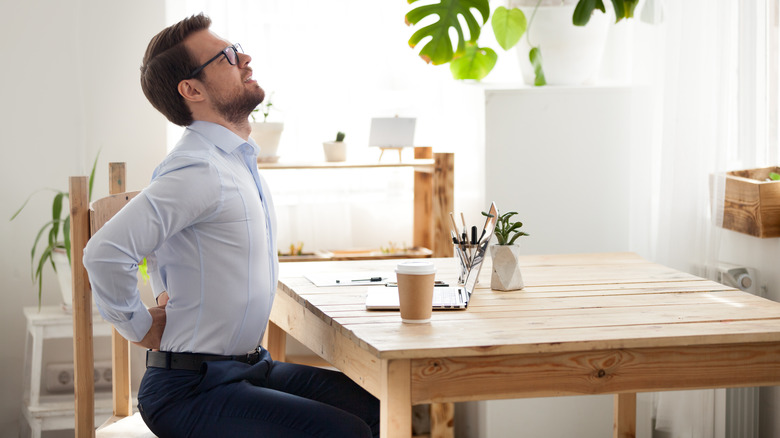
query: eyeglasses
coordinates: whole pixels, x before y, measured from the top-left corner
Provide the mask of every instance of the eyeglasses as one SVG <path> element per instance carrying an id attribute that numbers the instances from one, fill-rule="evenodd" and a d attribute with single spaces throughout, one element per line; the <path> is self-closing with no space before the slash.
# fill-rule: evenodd
<path id="1" fill-rule="evenodd" d="M 220 56 L 224 55 L 230 65 L 237 65 L 239 60 L 239 53 L 243 53 L 243 51 L 240 44 L 238 43 L 227 47 L 220 52 L 212 58 L 191 72 L 185 79 L 191 79 L 198 75 L 203 69 L 211 63 L 220 58 Z"/>

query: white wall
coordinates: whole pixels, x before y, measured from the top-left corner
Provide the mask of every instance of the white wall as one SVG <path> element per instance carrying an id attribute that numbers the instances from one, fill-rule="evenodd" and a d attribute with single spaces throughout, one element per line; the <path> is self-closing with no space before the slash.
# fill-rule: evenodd
<path id="1" fill-rule="evenodd" d="M 35 189 L 49 187 L 67 190 L 67 176 L 87 174 L 98 148 L 101 152 L 94 196 L 107 195 L 107 162 L 125 160 L 128 164 L 128 188 L 136 189 L 146 185 L 154 167 L 165 155 L 165 120 L 148 103 L 140 90 L 139 68 L 148 40 L 164 26 L 164 4 L 155 0 L 144 0 L 129 2 L 89 0 L 28 0 L 2 2 L 0 6 L 0 43 L 3 66 L 0 76 L 0 143 L 4 157 L 0 162 L 0 239 L 4 247 L 0 257 L 0 273 L 4 302 L 0 309 L 0 350 L 4 369 L 0 377 L 0 437 L 16 436 L 21 405 L 25 328 L 22 307 L 37 305 L 37 287 L 31 283 L 29 252 L 36 232 L 45 221 L 51 206 L 50 196 L 43 193 L 36 196 L 17 220 L 9 222 L 11 215 Z M 44 278 L 43 305 L 60 305 L 59 291 L 54 274 L 48 271 Z M 70 355 L 70 346 L 55 346 Z"/>

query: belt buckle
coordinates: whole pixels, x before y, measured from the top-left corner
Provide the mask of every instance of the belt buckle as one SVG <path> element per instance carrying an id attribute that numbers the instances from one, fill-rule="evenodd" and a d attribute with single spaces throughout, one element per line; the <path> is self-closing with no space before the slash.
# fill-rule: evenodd
<path id="1" fill-rule="evenodd" d="M 251 353 L 247 353 L 247 362 L 249 365 L 253 365 L 259 362 L 260 358 L 260 354 L 258 350 L 256 350 Z"/>

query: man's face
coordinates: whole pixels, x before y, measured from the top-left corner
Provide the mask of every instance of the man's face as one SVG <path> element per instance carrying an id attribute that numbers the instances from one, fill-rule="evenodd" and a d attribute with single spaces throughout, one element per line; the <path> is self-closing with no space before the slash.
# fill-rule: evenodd
<path id="1" fill-rule="evenodd" d="M 212 108 L 229 122 L 236 123 L 246 122 L 248 115 L 264 100 L 264 91 L 252 77 L 252 70 L 248 65 L 251 60 L 250 56 L 246 54 L 239 54 L 237 65 L 231 65 L 225 56 L 221 56 L 203 69 L 199 77 L 204 86 Z M 192 33 L 185 41 L 185 45 L 200 65 L 206 62 L 232 44 L 207 30 Z"/>

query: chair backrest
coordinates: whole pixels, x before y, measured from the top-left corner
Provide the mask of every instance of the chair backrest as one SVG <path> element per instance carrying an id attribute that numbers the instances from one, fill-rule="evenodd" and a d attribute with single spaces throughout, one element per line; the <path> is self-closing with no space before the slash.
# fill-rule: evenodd
<path id="1" fill-rule="evenodd" d="M 92 320 L 92 297 L 88 276 L 82 261 L 84 249 L 90 237 L 134 197 L 140 192 L 125 192 L 125 163 L 109 163 L 110 195 L 94 202 L 90 206 L 87 184 L 87 176 L 71 177 L 69 183 L 69 195 L 71 226 L 71 262 L 73 289 L 74 359 L 75 426 L 75 437 L 95 437 L 94 410 L 94 358 Z M 112 373 L 113 417 L 109 422 L 132 415 L 130 384 L 130 344 L 114 329 L 112 335 Z"/>

